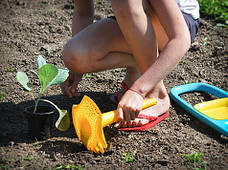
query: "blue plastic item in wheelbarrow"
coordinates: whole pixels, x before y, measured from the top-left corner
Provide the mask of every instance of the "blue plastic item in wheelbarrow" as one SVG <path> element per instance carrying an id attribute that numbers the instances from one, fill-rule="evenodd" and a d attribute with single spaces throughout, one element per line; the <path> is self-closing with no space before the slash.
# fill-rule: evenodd
<path id="1" fill-rule="evenodd" d="M 211 103 L 219 102 L 219 99 L 216 99 L 211 101 L 198 104 L 193 107 L 193 106 L 181 98 L 180 95 L 185 93 L 198 92 L 203 92 L 211 94 L 219 98 L 223 98 L 223 102 L 224 104 L 224 100 L 227 101 L 228 94 L 228 92 L 225 91 L 219 88 L 209 84 L 203 83 L 190 83 L 192 84 L 188 84 L 177 86 L 172 88 L 170 92 L 171 96 L 172 99 L 176 102 L 184 109 L 195 117 L 214 129 L 228 137 L 228 121 L 227 117 L 228 113 L 221 113 L 224 115 L 221 117 L 225 117 L 225 119 L 221 118 L 222 119 L 216 119 L 216 116 L 211 116 L 211 112 L 209 116 L 204 112 L 200 112 L 199 110 L 195 109 L 197 105 L 201 107 L 202 106 L 204 106 L 201 104 L 207 105 Z M 224 107 L 228 106 L 227 102 L 225 102 L 226 106 Z"/>

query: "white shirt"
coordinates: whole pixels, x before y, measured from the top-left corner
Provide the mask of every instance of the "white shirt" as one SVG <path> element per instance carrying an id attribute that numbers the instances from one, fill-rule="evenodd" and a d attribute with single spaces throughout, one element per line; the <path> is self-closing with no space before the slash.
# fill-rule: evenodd
<path id="1" fill-rule="evenodd" d="M 176 0 L 177 3 L 181 11 L 185 13 L 190 14 L 194 19 L 198 19 L 200 14 L 199 13 L 199 5 L 197 0 Z"/>

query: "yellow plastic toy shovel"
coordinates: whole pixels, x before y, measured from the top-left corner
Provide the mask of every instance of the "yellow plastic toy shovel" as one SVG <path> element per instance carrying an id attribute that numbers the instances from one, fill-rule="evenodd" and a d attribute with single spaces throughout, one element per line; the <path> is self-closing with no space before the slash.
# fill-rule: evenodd
<path id="1" fill-rule="evenodd" d="M 104 127 L 118 121 L 118 117 L 117 110 L 112 111 L 108 112 L 102 114 L 95 102 L 87 96 L 84 96 L 79 105 L 73 105 L 72 108 L 72 115 L 74 127 L 77 135 L 80 141 L 84 144 L 87 149 L 94 152 L 98 154 L 101 153 L 103 154 L 107 146 L 103 130 Z M 157 100 L 153 98 L 144 101 L 142 109 L 145 109 L 156 104 Z"/>

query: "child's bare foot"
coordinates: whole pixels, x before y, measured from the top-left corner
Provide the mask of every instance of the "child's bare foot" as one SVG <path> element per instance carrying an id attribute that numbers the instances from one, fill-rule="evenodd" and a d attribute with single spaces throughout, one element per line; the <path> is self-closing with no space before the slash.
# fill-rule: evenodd
<path id="1" fill-rule="evenodd" d="M 156 87 L 151 93 L 146 96 L 147 99 L 151 98 L 155 98 L 157 100 L 157 104 L 153 106 L 141 111 L 136 119 L 132 121 L 127 123 L 126 121 L 118 123 L 116 123 L 115 127 L 117 128 L 134 127 L 138 126 L 142 126 L 150 122 L 153 117 L 157 117 L 169 110 L 170 104 L 170 100 L 166 89 L 163 83 L 164 82 L 160 82 Z"/>

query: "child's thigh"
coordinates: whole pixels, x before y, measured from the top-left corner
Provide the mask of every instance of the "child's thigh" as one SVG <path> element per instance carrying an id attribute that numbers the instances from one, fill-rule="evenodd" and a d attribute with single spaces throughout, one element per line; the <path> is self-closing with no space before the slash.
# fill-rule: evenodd
<path id="1" fill-rule="evenodd" d="M 118 51 L 119 52 L 131 53 L 130 49 L 124 38 L 116 21 L 111 19 L 104 19 L 90 25 L 74 36 L 67 44 L 68 48 L 75 56 L 82 57 L 91 61 L 99 59 L 101 59 L 109 53 Z"/>

